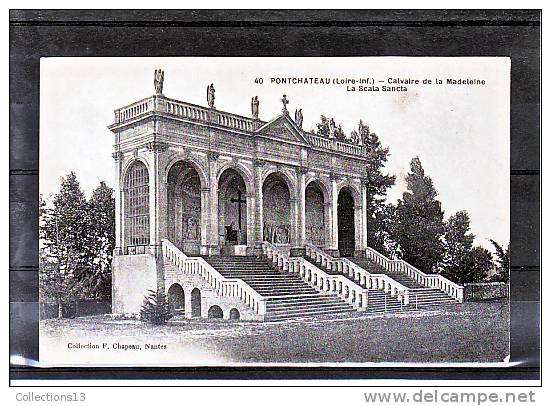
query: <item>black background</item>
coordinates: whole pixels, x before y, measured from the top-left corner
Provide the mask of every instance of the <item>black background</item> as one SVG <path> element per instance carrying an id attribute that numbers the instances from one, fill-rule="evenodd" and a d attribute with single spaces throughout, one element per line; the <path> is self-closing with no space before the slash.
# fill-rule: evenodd
<path id="1" fill-rule="evenodd" d="M 185 378 L 246 379 L 347 378 L 474 379 L 536 379 L 540 377 L 540 103 L 541 48 L 540 29 L 541 14 L 539 10 L 403 10 L 331 10 L 315 11 L 293 10 L 203 10 L 199 11 L 105 10 L 10 10 L 10 354 L 19 354 L 29 359 L 38 359 L 38 256 L 39 58 L 51 56 L 388 56 L 510 56 L 512 65 L 511 97 L 511 361 L 521 361 L 521 365 L 509 368 L 389 368 L 113 368 L 57 368 L 44 370 L 31 367 L 10 366 L 10 378 L 84 379 Z"/>

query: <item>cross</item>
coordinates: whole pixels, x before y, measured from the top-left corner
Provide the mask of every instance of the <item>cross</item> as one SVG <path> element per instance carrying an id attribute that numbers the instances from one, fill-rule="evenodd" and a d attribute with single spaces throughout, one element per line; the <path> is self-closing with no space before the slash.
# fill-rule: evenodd
<path id="1" fill-rule="evenodd" d="M 289 100 L 288 100 L 286 95 L 284 94 L 281 100 L 283 104 L 283 110 L 281 111 L 286 112 L 287 112 L 287 108 L 286 106 L 289 102 Z"/>
<path id="2" fill-rule="evenodd" d="M 241 221 L 242 213 L 241 205 L 242 203 L 246 203 L 246 199 L 242 199 L 242 191 L 238 189 L 237 194 L 238 195 L 237 199 L 232 198 L 232 199 L 229 200 L 233 203 L 238 203 L 238 224 L 239 230 L 241 230 L 242 224 L 241 225 L 242 219 Z"/>

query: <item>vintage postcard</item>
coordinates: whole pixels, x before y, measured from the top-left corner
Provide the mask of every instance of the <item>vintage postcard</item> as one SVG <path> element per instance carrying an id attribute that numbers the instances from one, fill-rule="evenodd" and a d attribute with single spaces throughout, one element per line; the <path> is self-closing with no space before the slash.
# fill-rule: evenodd
<path id="1" fill-rule="evenodd" d="M 418 57 L 98 58 L 41 58 L 40 102 L 40 365 L 132 366 L 263 365 L 394 365 L 417 364 L 507 365 L 509 351 L 509 162 L 510 58 L 498 57 Z"/>

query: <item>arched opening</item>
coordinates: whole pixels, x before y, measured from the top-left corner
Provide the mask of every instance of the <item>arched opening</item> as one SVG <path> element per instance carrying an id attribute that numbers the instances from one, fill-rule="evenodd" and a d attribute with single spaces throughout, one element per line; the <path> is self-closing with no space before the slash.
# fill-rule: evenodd
<path id="1" fill-rule="evenodd" d="M 201 209 L 201 183 L 199 175 L 196 169 L 188 162 L 179 161 L 170 168 L 167 179 L 167 185 L 168 203 L 167 207 L 168 219 L 167 223 L 169 240 L 185 253 L 190 254 L 199 254 L 201 246 L 201 230 L 202 226 Z"/>
<path id="2" fill-rule="evenodd" d="M 183 314 L 185 306 L 184 296 L 184 292 L 182 288 L 178 283 L 174 283 L 169 287 L 168 294 L 168 300 L 172 310 L 173 310 L 174 314 Z"/>
<path id="3" fill-rule="evenodd" d="M 198 288 L 194 288 L 191 293 L 191 317 L 201 317 L 201 293 L 199 289 Z"/>
<path id="4" fill-rule="evenodd" d="M 338 198 L 337 210 L 338 214 L 338 247 L 340 256 L 353 256 L 355 248 L 355 236 L 354 201 L 351 191 L 344 187 L 340 192 Z"/>
<path id="5" fill-rule="evenodd" d="M 136 160 L 128 169 L 125 176 L 123 189 L 124 197 L 124 230 L 126 247 L 130 251 L 136 251 L 139 246 L 149 245 L 150 236 L 149 219 L 149 176 L 147 168 L 143 162 Z"/>
<path id="6" fill-rule="evenodd" d="M 219 217 L 219 235 L 223 245 L 247 245 L 247 190 L 243 176 L 236 170 L 231 168 L 225 170 L 221 175 L 218 183 L 219 187 L 218 203 Z"/>
<path id="7" fill-rule="evenodd" d="M 230 311 L 229 316 L 230 320 L 239 320 L 240 318 L 240 313 L 236 308 L 232 308 Z"/>
<path id="8" fill-rule="evenodd" d="M 222 309 L 218 306 L 216 305 L 214 305 L 210 307 L 208 311 L 208 318 L 210 319 L 221 318 L 219 319 L 223 318 L 223 313 Z"/>
<path id="9" fill-rule="evenodd" d="M 306 242 L 322 248 L 325 244 L 325 205 L 324 196 L 320 186 L 315 180 L 306 186 L 305 197 L 305 226 Z"/>
<path id="10" fill-rule="evenodd" d="M 290 199 L 290 191 L 284 179 L 278 173 L 272 173 L 264 181 L 262 190 L 263 196 L 263 236 L 264 240 L 277 244 L 291 244 L 291 222 Z"/>

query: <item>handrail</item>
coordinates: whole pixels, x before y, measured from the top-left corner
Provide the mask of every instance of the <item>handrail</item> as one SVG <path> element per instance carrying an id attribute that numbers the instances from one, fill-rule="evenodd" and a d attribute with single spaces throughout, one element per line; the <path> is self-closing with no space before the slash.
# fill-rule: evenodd
<path id="1" fill-rule="evenodd" d="M 334 258 L 320 249 L 308 243 L 305 244 L 307 256 L 318 262 L 327 269 L 343 274 L 365 286 L 369 289 L 377 289 L 382 290 L 386 293 L 390 293 L 392 297 L 396 297 L 397 300 L 404 305 L 408 305 L 410 301 L 410 292 L 409 288 L 403 285 L 389 276 L 384 274 L 378 274 L 372 273 L 363 268 L 346 258 Z"/>
<path id="2" fill-rule="evenodd" d="M 167 239 L 162 239 L 162 248 L 163 256 L 167 259 L 181 272 L 185 274 L 194 274 L 199 275 L 208 282 L 218 295 L 225 297 L 238 298 L 244 302 L 256 313 L 263 318 L 266 314 L 266 301 L 267 297 L 263 297 L 245 282 L 240 279 L 235 279 L 227 278 L 220 273 L 201 257 L 189 257 L 182 252 Z"/>
<path id="3" fill-rule="evenodd" d="M 392 260 L 372 248 L 368 247 L 366 250 L 366 256 L 379 265 L 390 271 L 399 272 L 408 276 L 423 286 L 438 289 L 462 303 L 464 295 L 464 287 L 453 282 L 441 275 L 437 274 L 426 274 L 403 260 Z"/>
<path id="4" fill-rule="evenodd" d="M 354 155 L 365 155 L 365 148 L 363 145 L 355 144 L 348 142 L 344 142 L 320 136 L 310 133 L 306 133 L 306 137 L 313 146 L 328 149 L 334 150 Z"/>
<path id="5" fill-rule="evenodd" d="M 306 282 L 315 289 L 322 293 L 327 293 L 336 295 L 358 310 L 367 310 L 368 302 L 368 290 L 364 288 L 342 275 L 332 275 L 328 274 L 323 270 L 301 257 L 290 257 L 277 247 L 269 242 L 266 241 L 262 243 L 263 253 L 277 266 L 283 270 L 293 274 L 297 274 Z"/>

